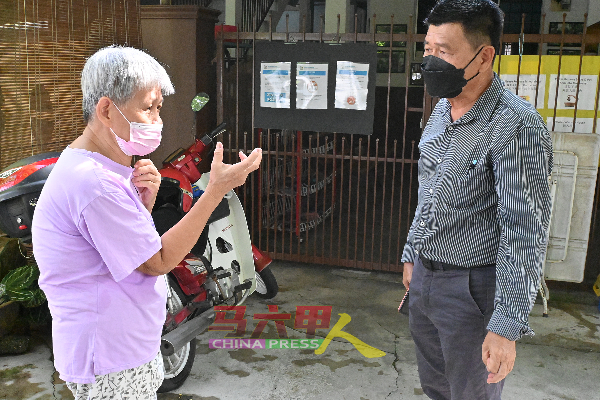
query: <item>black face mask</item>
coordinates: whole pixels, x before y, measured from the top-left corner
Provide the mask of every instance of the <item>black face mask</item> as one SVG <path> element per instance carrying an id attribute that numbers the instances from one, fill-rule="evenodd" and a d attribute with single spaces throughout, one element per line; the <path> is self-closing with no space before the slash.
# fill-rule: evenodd
<path id="1" fill-rule="evenodd" d="M 461 94 L 463 87 L 471 80 L 477 76 L 479 72 L 475 75 L 467 80 L 464 76 L 465 70 L 477 56 L 483 48 L 482 46 L 476 54 L 464 68 L 458 69 L 453 65 L 433 55 L 425 56 L 421 65 L 422 73 L 428 94 L 433 97 L 452 98 L 456 97 Z"/>

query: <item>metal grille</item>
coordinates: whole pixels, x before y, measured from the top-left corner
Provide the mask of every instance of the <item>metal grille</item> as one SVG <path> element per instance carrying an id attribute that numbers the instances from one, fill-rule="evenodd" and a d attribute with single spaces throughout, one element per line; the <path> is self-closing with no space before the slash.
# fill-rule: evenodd
<path id="1" fill-rule="evenodd" d="M 241 30 L 249 32 L 258 31 L 269 12 L 275 0 L 242 0 L 242 23 Z"/>
<path id="2" fill-rule="evenodd" d="M 173 5 L 195 5 L 208 8 L 211 4 L 213 0 L 171 0 L 170 4 Z"/>
<path id="3" fill-rule="evenodd" d="M 123 0 L 73 2 L 66 0 L 41 1 L 27 0 L 0 0 L 0 104 L 0 169 L 19 159 L 46 151 L 62 151 L 84 128 L 81 106 L 80 74 L 86 59 L 98 49 L 111 44 L 127 44 L 140 47 L 139 1 Z"/>
<path id="4" fill-rule="evenodd" d="M 359 33 L 251 32 L 224 33 L 217 45 L 218 120 L 228 122 L 230 130 L 223 142 L 230 149 L 228 162 L 236 162 L 238 148 L 247 151 L 259 146 L 263 149 L 263 162 L 260 172 L 253 174 L 240 193 L 246 212 L 253 242 L 279 259 L 397 272 L 402 270 L 401 255 L 417 201 L 417 181 L 418 139 L 436 101 L 425 94 L 422 87 L 410 86 L 411 62 L 405 62 L 405 89 L 398 90 L 391 87 L 392 53 L 388 47 L 387 87 L 378 87 L 374 133 L 370 136 L 356 136 L 339 133 L 256 129 L 253 124 L 254 98 L 254 79 L 252 51 L 243 47 L 261 40 L 300 41 L 379 42 L 406 42 L 406 60 L 412 60 L 414 44 L 424 41 L 424 36 L 410 31 L 406 34 Z M 583 35 L 557 34 L 504 34 L 503 43 L 533 43 L 537 45 L 541 62 L 543 43 L 560 43 L 559 68 L 564 43 L 596 44 L 600 42 L 598 35 L 592 36 L 583 31 Z M 596 132 L 597 108 L 596 104 L 593 132 Z M 517 83 L 521 72 L 521 64 L 519 60 Z M 369 26 L 377 26 L 374 16 Z M 224 48 L 222 39 L 230 41 Z M 503 57 L 498 55 L 499 69 Z M 580 68 L 577 85 L 581 78 Z"/>

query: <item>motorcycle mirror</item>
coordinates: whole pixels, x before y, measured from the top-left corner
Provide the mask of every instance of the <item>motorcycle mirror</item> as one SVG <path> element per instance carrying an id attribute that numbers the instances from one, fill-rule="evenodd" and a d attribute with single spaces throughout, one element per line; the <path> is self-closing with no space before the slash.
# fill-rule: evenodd
<path id="1" fill-rule="evenodd" d="M 191 108 L 194 113 L 199 111 L 208 103 L 209 99 L 209 95 L 204 92 L 200 92 L 192 99 L 191 104 Z M 192 128 L 192 139 L 194 140 L 196 137 L 196 117 L 194 117 Z"/>
<path id="2" fill-rule="evenodd" d="M 193 98 L 191 103 L 191 107 L 194 112 L 198 112 L 199 111 L 208 103 L 209 99 L 209 95 L 203 92 L 199 93 Z"/>

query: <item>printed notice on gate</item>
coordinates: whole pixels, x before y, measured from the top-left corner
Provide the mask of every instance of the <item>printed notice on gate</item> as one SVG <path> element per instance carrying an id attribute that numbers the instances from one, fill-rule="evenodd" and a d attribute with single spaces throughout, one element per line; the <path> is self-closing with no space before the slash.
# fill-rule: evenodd
<path id="1" fill-rule="evenodd" d="M 538 110 L 544 108 L 544 102 L 546 83 L 546 75 L 542 75 L 538 76 L 533 74 L 521 74 L 518 79 L 518 96 L 527 101 L 533 105 L 537 105 Z M 516 93 L 517 89 L 517 75 L 513 74 L 503 74 L 502 79 L 505 83 L 505 88 L 509 89 L 511 92 Z M 537 93 L 537 102 L 536 99 L 536 91 Z"/>
<path id="2" fill-rule="evenodd" d="M 290 108 L 290 84 L 291 62 L 279 62 L 275 63 L 261 63 L 261 71 L 260 106 L 268 108 Z"/>
<path id="3" fill-rule="evenodd" d="M 302 62 L 297 63 L 296 90 L 296 109 L 327 109 L 327 78 L 328 64 Z"/>
<path id="4" fill-rule="evenodd" d="M 366 110 L 367 106 L 368 78 L 369 64 L 363 63 L 357 63 L 346 61 L 337 61 L 335 97 L 335 108 L 341 109 Z"/>
<path id="5" fill-rule="evenodd" d="M 556 109 L 575 109 L 576 104 L 578 110 L 594 110 L 595 99 L 597 90 L 597 75 L 582 75 L 579 79 L 577 75 L 562 74 L 560 78 L 558 94 L 558 101 L 556 101 Z M 550 74 L 550 80 L 548 102 L 548 109 L 553 109 L 555 104 L 556 94 L 556 90 L 557 74 Z"/>
<path id="6" fill-rule="evenodd" d="M 593 118 L 577 118 L 575 122 L 575 128 L 573 131 L 573 116 L 569 117 L 559 117 L 553 118 L 551 117 L 547 117 L 547 129 L 551 131 L 571 133 L 571 132 L 580 133 L 593 133 L 594 124 L 593 123 Z M 597 127 L 600 127 L 600 119 L 597 119 L 596 124 Z"/>

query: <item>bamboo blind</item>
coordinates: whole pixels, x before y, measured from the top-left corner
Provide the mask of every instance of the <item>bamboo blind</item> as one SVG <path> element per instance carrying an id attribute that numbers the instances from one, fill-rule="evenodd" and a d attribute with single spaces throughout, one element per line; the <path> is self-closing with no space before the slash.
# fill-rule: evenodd
<path id="1" fill-rule="evenodd" d="M 84 130 L 80 74 L 86 59 L 98 49 L 113 44 L 122 44 L 140 48 L 141 42 L 139 0 L 0 0 L 0 169 L 22 158 L 47 151 L 61 151 Z"/>

